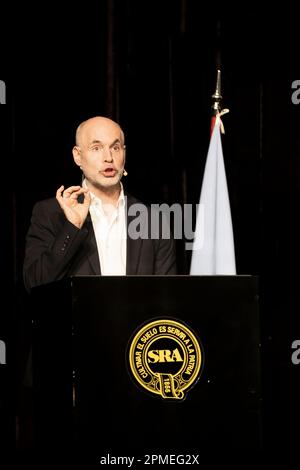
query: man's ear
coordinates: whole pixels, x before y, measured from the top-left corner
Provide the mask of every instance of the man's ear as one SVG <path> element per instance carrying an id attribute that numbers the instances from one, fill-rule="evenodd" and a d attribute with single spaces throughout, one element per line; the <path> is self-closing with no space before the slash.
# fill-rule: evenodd
<path id="1" fill-rule="evenodd" d="M 73 157 L 75 164 L 81 167 L 81 155 L 80 148 L 78 146 L 74 146 L 72 150 L 73 156 Z"/>

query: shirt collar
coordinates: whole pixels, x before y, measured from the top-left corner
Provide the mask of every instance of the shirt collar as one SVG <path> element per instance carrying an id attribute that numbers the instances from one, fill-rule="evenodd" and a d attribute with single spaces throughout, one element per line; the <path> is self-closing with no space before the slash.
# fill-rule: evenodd
<path id="1" fill-rule="evenodd" d="M 125 200 L 124 189 L 121 181 L 120 184 L 121 188 L 116 208 L 121 208 L 125 206 Z M 101 208 L 103 207 L 103 203 L 102 200 L 90 191 L 91 199 L 91 205 L 94 206 L 100 206 Z M 87 188 L 86 179 L 84 179 L 82 183 L 82 187 L 85 188 Z"/>

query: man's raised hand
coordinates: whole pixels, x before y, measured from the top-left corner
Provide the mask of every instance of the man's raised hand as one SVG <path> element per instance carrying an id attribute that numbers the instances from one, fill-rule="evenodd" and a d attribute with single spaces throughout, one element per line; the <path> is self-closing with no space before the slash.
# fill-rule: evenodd
<path id="1" fill-rule="evenodd" d="M 82 226 L 86 218 L 88 213 L 91 200 L 91 197 L 88 189 L 80 186 L 72 186 L 64 190 L 64 186 L 61 186 L 56 193 L 56 198 L 66 217 L 71 223 L 80 229 Z M 84 195 L 84 199 L 82 203 L 78 203 L 78 196 L 82 194 Z"/>

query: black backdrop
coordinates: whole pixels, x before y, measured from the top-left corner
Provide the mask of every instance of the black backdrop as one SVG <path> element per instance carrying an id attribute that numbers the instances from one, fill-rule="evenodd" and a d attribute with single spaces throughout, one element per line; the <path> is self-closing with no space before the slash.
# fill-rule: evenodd
<path id="1" fill-rule="evenodd" d="M 300 186 L 300 145 L 299 128 L 300 106 L 292 103 L 292 82 L 300 77 L 297 62 L 297 12 L 274 12 L 265 18 L 259 10 L 245 11 L 242 7 L 231 16 L 220 11 L 204 11 L 200 2 L 191 0 L 139 2 L 132 0 L 103 0 L 92 6 L 69 6 L 65 15 L 60 8 L 48 3 L 43 10 L 27 5 L 14 11 L 8 11 L 4 17 L 11 27 L 2 36 L 1 77 L 7 84 L 7 105 L 1 106 L 2 178 L 3 191 L 1 209 L 2 230 L 1 235 L 1 276 L 8 301 L 16 306 L 12 329 L 8 329 L 13 314 L 8 313 L 3 331 L 10 331 L 12 348 L 16 353 L 11 361 L 15 371 L 16 390 L 19 397 L 30 337 L 30 327 L 21 273 L 25 238 L 33 203 L 37 200 L 54 195 L 57 187 L 78 182 L 80 176 L 72 161 L 71 152 L 75 128 L 83 119 L 97 114 L 110 116 L 120 122 L 127 137 L 127 189 L 145 202 L 194 203 L 198 201 L 209 138 L 211 95 L 214 90 L 217 65 L 222 69 L 223 105 L 231 110 L 224 120 L 226 133 L 222 140 L 233 218 L 238 274 L 260 274 L 266 444 L 283 443 L 291 447 L 296 441 L 296 429 L 299 423 L 299 373 L 291 361 L 291 343 L 300 336 L 297 310 L 299 299 L 297 288 L 299 259 L 297 212 Z M 188 273 L 189 255 L 178 242 L 178 264 L 180 274 Z M 17 414 L 24 405 L 22 400 L 17 400 Z"/>

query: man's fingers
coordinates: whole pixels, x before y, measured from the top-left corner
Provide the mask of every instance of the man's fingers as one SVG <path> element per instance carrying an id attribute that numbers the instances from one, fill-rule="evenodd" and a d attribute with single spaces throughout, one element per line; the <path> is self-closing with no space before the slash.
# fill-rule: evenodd
<path id="1" fill-rule="evenodd" d="M 81 187 L 79 186 L 72 186 L 68 188 L 63 191 L 63 197 L 65 198 L 69 198 L 73 192 L 78 190 Z"/>
<path id="2" fill-rule="evenodd" d="M 70 199 L 77 199 L 80 194 L 84 194 L 84 198 L 83 203 L 84 204 L 89 206 L 91 201 L 91 197 L 90 194 L 89 189 L 85 188 L 80 188 L 79 190 L 74 192 L 70 197 Z"/>
<path id="3" fill-rule="evenodd" d="M 83 188 L 80 186 L 74 186 L 68 187 L 65 191 L 63 185 L 57 190 L 56 194 L 56 198 L 61 206 L 63 208 L 66 202 L 70 207 L 75 207 L 77 204 L 77 200 L 79 195 L 84 194 L 84 199 L 83 204 L 89 207 L 91 200 L 90 192 L 87 188 Z M 69 200 L 70 204 L 67 203 L 68 202 L 63 200 Z"/>
<path id="4" fill-rule="evenodd" d="M 79 187 L 79 189 L 75 191 L 73 191 L 71 195 L 69 197 L 73 199 L 77 199 L 79 195 L 84 193 L 89 190 L 86 189 L 81 187 Z"/>
<path id="5" fill-rule="evenodd" d="M 62 197 L 62 193 L 64 189 L 64 188 L 63 184 L 62 186 L 60 186 L 56 192 L 56 198 L 58 199 Z"/>

